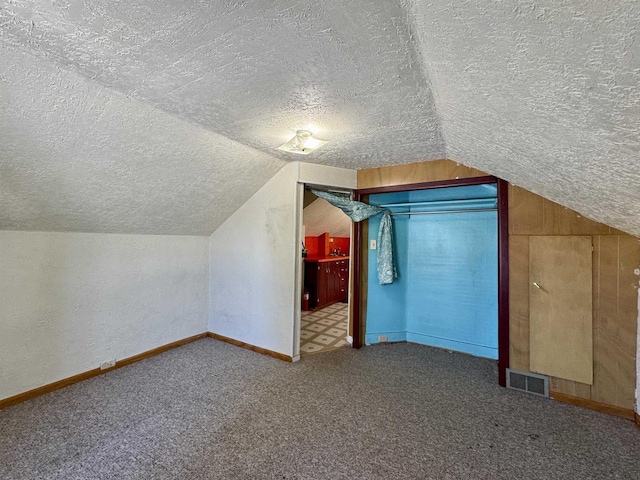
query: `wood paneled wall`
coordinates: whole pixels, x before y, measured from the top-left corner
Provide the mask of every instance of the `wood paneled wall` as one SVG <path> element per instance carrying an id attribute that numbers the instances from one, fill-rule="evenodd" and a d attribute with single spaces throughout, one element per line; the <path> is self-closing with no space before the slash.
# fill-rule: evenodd
<path id="1" fill-rule="evenodd" d="M 410 164 L 388 167 L 384 167 L 362 170 L 358 171 L 357 179 L 358 189 L 426 182 L 484 176 L 489 174 L 448 160 L 434 160 L 434 161 Z"/>
<path id="2" fill-rule="evenodd" d="M 575 212 L 519 187 L 510 186 L 509 191 L 510 311 L 510 368 L 529 371 L 529 237 L 533 235 L 591 235 L 593 240 L 593 328 L 594 384 L 589 385 L 556 378 L 551 379 L 551 391 L 600 403 L 631 410 L 634 405 L 636 374 L 635 366 L 638 308 L 638 278 L 633 271 L 640 266 L 640 240 L 608 226 L 587 219 Z M 483 176 L 488 174 L 448 160 L 438 160 L 430 162 L 362 170 L 358 172 L 358 189 L 460 178 Z M 366 259 L 362 259 L 364 268 Z"/>
<path id="3" fill-rule="evenodd" d="M 509 190 L 510 312 L 510 361 L 512 369 L 529 370 L 529 237 L 535 235 L 588 235 L 592 237 L 593 250 L 593 386 L 558 378 L 551 378 L 551 391 L 630 410 L 634 408 L 636 373 L 635 366 L 638 316 L 637 299 L 638 278 L 633 272 L 640 264 L 640 240 L 608 226 L 590 220 L 573 211 L 518 187 L 511 186 Z"/>

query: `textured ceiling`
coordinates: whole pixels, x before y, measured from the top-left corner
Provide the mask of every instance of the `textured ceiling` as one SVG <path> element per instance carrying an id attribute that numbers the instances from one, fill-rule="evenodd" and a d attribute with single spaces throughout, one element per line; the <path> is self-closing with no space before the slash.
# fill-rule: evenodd
<path id="1" fill-rule="evenodd" d="M 0 47 L 1 66 L 0 119 L 0 228 L 16 230 L 208 235 L 281 168 L 284 162 L 119 94 L 91 83 L 75 74 L 46 65 L 39 65 L 24 54 Z"/>
<path id="2" fill-rule="evenodd" d="M 357 169 L 447 157 L 499 176 L 574 209 L 587 216 L 640 235 L 640 98 L 639 3 L 626 1 L 398 1 L 315 2 L 311 1 L 223 2 L 133 0 L 127 3 L 103 0 L 53 1 L 0 1 L 0 203 L 0 228 L 50 230 L 191 234 L 209 234 L 286 162 L 301 159 L 273 149 L 299 128 L 309 127 L 330 143 L 302 160 Z"/>
<path id="3" fill-rule="evenodd" d="M 640 236 L 640 1 L 549 0 L 545 1 L 433 1 L 412 3 L 411 17 L 425 61 L 423 65 L 433 87 L 448 158 L 493 174 L 571 208 L 591 218 Z"/>
<path id="4" fill-rule="evenodd" d="M 69 2 L 31 1 L 7 2 L 0 19 L 3 41 L 76 72 L 106 86 L 240 142 L 288 161 L 292 155 L 273 149 L 291 137 L 296 129 L 308 126 L 320 137 L 332 142 L 305 161 L 360 168 L 372 164 L 391 164 L 393 157 L 402 156 L 407 162 L 440 157 L 445 153 L 430 91 L 419 68 L 413 68 L 420 60 L 407 28 L 406 11 L 385 0 L 374 2 L 313 2 L 305 1 L 239 2 L 167 1 L 137 0 L 124 2 L 95 0 Z"/>

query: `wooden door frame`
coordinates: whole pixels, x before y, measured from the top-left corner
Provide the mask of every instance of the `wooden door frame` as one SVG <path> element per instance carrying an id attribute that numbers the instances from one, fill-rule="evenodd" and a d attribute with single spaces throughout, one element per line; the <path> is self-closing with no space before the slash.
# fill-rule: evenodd
<path id="1" fill-rule="evenodd" d="M 349 194 L 354 200 L 356 189 L 354 188 L 345 187 L 301 181 L 297 181 L 296 186 L 300 188 L 297 203 L 299 209 L 298 232 L 301 241 L 297 242 L 296 253 L 299 262 L 298 267 L 299 271 L 296 275 L 299 280 L 296 283 L 296 292 L 302 292 L 304 287 L 304 259 L 301 254 L 301 243 L 306 239 L 302 236 L 302 232 L 304 221 L 304 193 L 305 189 L 310 188 L 331 192 L 338 192 Z M 349 336 L 353 314 L 352 305 L 354 300 L 351 294 L 355 284 L 355 278 L 352 279 L 353 257 L 350 253 L 348 262 L 349 268 L 346 290 L 347 290 L 347 310 L 348 314 L 347 319 L 347 336 Z M 294 354 L 297 350 L 297 355 L 298 359 L 303 355 L 300 350 L 301 340 L 300 336 L 302 312 L 300 296 L 296 295 L 297 300 L 294 305 L 294 349 Z M 350 232 L 350 251 L 353 246 L 355 238 L 355 227 L 360 224 L 352 221 L 353 227 Z"/>
<path id="2" fill-rule="evenodd" d="M 476 177 L 409 184 L 360 189 L 354 190 L 354 199 L 360 202 L 363 196 L 372 194 L 389 193 L 484 184 L 497 184 L 498 253 L 498 360 L 499 384 L 506 388 L 506 370 L 509 366 L 509 280 L 508 215 L 508 182 L 493 176 Z M 355 223 L 353 243 L 354 254 L 351 265 L 353 269 L 353 314 L 352 318 L 353 332 L 353 347 L 358 348 L 362 347 L 363 333 L 361 318 L 361 265 L 363 252 L 362 245 L 362 222 Z M 369 250 L 365 249 L 364 254 Z"/>

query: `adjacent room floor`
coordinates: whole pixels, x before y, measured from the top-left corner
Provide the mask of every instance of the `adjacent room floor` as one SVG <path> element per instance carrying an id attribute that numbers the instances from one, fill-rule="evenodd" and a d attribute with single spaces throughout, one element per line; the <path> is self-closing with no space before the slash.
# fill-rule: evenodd
<path id="1" fill-rule="evenodd" d="M 328 306 L 322 309 L 313 311 L 302 311 L 301 320 L 301 344 L 300 349 L 302 354 L 316 353 L 329 350 L 340 347 L 349 345 L 346 339 L 348 326 L 348 304 L 339 302 Z"/>
<path id="2" fill-rule="evenodd" d="M 0 423 L 0 478 L 7 479 L 260 479 L 534 479 L 637 478 L 640 467 L 640 430 L 631 421 L 498 387 L 495 362 L 412 344 L 380 345 L 359 349 L 341 348 L 291 364 L 210 339 L 204 339 L 163 354 L 1 411 Z"/>

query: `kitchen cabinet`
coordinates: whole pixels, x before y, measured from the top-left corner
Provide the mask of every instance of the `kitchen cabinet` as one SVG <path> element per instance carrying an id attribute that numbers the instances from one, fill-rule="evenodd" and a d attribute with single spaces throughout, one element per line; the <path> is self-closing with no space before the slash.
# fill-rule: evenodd
<path id="1" fill-rule="evenodd" d="M 313 259 L 309 258 L 305 259 L 305 275 L 304 288 L 309 291 L 309 310 L 317 309 L 347 299 L 347 293 L 349 273 L 349 261 L 348 257 L 329 257 L 325 258 Z"/>

